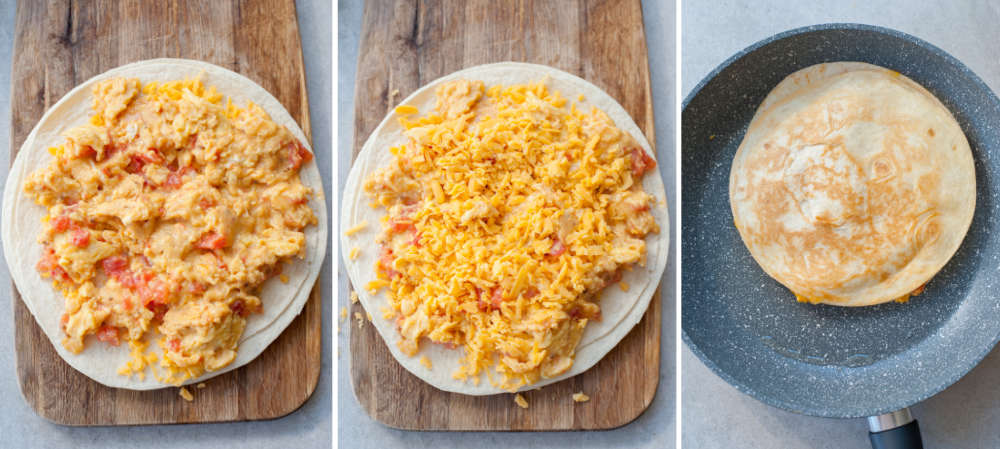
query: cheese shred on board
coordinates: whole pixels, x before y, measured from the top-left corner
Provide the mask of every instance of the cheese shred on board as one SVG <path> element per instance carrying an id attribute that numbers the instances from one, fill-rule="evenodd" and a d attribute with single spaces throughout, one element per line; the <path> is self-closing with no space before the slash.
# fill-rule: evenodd
<path id="1" fill-rule="evenodd" d="M 634 264 L 645 265 L 646 252 L 645 235 L 660 231 L 649 209 L 656 200 L 642 189 L 641 178 L 656 165 L 654 160 L 601 110 L 579 108 L 542 83 L 486 87 L 481 81 L 453 80 L 437 87 L 435 109 L 425 114 L 407 109 L 400 119 L 408 141 L 391 149 L 393 161 L 372 174 L 363 186 L 375 205 L 388 211 L 379 239 L 380 253 L 375 268 L 378 278 L 365 287 L 372 292 L 384 290 L 396 314 L 400 351 L 414 357 L 425 340 L 466 351 L 454 378 L 476 382 L 484 371 L 492 384 L 510 391 L 564 373 L 572 366 L 576 348 L 589 321 L 602 319 L 598 292 L 621 279 L 622 271 Z"/>

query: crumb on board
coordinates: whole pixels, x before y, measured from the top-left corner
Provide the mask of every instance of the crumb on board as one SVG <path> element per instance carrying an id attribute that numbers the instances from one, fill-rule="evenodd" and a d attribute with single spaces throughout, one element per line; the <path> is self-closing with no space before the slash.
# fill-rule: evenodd
<path id="1" fill-rule="evenodd" d="M 581 402 L 585 402 L 589 401 L 590 397 L 582 392 L 577 392 L 579 393 L 574 393 L 572 396 L 573 401 L 580 403 Z"/>
<path id="2" fill-rule="evenodd" d="M 624 281 L 620 281 L 618 284 L 619 288 L 624 292 L 628 292 L 629 288 L 629 284 L 628 283 Z"/>
<path id="3" fill-rule="evenodd" d="M 358 325 L 358 328 L 362 328 L 364 323 L 364 316 L 359 312 L 355 312 L 355 317 L 357 321 Z"/>
<path id="4" fill-rule="evenodd" d="M 429 370 L 432 369 L 432 364 L 429 358 L 425 356 L 422 356 L 419 362 Z"/>
<path id="5" fill-rule="evenodd" d="M 517 395 L 516 393 L 514 400 L 517 405 L 522 408 L 525 409 L 529 408 L 529 405 L 526 399 L 519 393 Z"/>
<path id="6" fill-rule="evenodd" d="M 351 236 L 365 229 L 368 225 L 367 219 L 359 223 L 345 231 L 345 236 Z"/>
<path id="7" fill-rule="evenodd" d="M 360 248 L 356 246 L 350 250 L 349 257 L 350 260 L 355 260 L 359 257 L 360 253 Z"/>
<path id="8" fill-rule="evenodd" d="M 370 313 L 366 311 L 366 317 L 369 322 L 371 322 L 373 318 L 371 314 Z"/>
<path id="9" fill-rule="evenodd" d="M 714 134 L 709 136 L 709 140 L 714 140 L 715 136 L 716 137 Z"/>
<path id="10" fill-rule="evenodd" d="M 185 400 L 189 402 L 193 401 L 194 398 L 191 392 L 185 387 L 181 387 L 179 390 L 179 395 Z"/>
<path id="11" fill-rule="evenodd" d="M 351 291 L 349 296 L 352 304 L 356 304 L 359 302 L 359 298 L 356 292 L 355 291 Z"/>
<path id="12" fill-rule="evenodd" d="M 199 389 L 202 389 L 206 387 L 206 384 L 203 382 L 199 383 L 198 383 L 196 387 Z"/>
<path id="13" fill-rule="evenodd" d="M 289 281 L 288 275 L 282 274 L 279 276 L 280 281 L 287 284 Z"/>
<path id="14" fill-rule="evenodd" d="M 346 319 L 348 315 L 348 311 L 346 307 L 342 307 L 340 311 L 340 320 L 341 322 Z"/>

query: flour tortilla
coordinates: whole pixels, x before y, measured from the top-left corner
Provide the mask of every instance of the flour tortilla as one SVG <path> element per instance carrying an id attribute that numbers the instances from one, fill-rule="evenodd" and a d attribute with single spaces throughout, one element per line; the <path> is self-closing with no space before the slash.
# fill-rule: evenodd
<path id="1" fill-rule="evenodd" d="M 958 123 L 943 104 L 923 87 L 895 71 L 864 63 L 840 62 L 810 66 L 787 77 L 770 93 L 758 109 L 735 156 L 730 175 L 730 201 L 737 229 L 754 258 L 767 273 L 797 294 L 814 301 L 841 306 L 866 306 L 905 297 L 929 281 L 948 261 L 960 245 L 972 220 L 975 204 L 975 172 L 971 149 Z M 817 173 L 820 166 L 836 174 L 827 179 Z M 905 195 L 906 201 L 887 201 Z"/>
<path id="2" fill-rule="evenodd" d="M 363 190 L 363 183 L 377 168 L 388 165 L 393 157 L 388 148 L 407 142 L 396 114 L 390 113 L 366 141 L 347 178 L 343 199 L 341 225 L 346 229 L 364 221 L 370 224 L 364 230 L 349 237 L 341 233 L 344 265 L 364 307 L 372 316 L 374 324 L 395 358 L 410 372 L 437 388 L 447 391 L 471 395 L 485 395 L 508 392 L 492 386 L 483 373 L 478 386 L 472 382 L 453 379 L 452 374 L 459 368 L 464 349 L 450 349 L 423 341 L 419 353 L 412 357 L 402 354 L 397 345 L 401 338 L 393 320 L 382 319 L 381 307 L 390 307 L 385 288 L 373 296 L 363 287 L 376 277 L 374 267 L 377 256 L 376 238 L 381 232 L 380 218 L 386 214 L 385 208 L 371 209 L 370 199 Z M 664 186 L 655 169 L 643 178 L 643 188 L 659 201 L 650 209 L 660 227 L 660 233 L 647 236 L 647 262 L 645 267 L 635 266 L 624 274 L 623 279 L 631 287 L 627 293 L 614 286 L 604 289 L 599 296 L 603 319 L 589 323 L 577 348 L 573 366 L 564 374 L 526 386 L 520 390 L 534 389 L 578 374 L 592 367 L 620 341 L 642 317 L 659 282 L 666 265 L 670 233 Z M 435 98 L 434 90 L 441 83 L 457 79 L 482 80 L 487 86 L 521 84 L 544 80 L 547 86 L 573 102 L 582 94 L 586 97 L 580 106 L 584 111 L 594 106 L 605 112 L 615 123 L 618 128 L 631 135 L 650 156 L 656 155 L 641 131 L 624 109 L 610 96 L 594 85 L 580 78 L 546 66 L 522 63 L 504 62 L 473 67 L 447 75 L 422 87 L 399 104 L 414 105 L 423 113 L 433 110 Z M 360 247 L 360 256 L 354 261 L 347 256 L 353 247 Z M 427 356 L 432 363 L 432 370 L 419 363 L 421 356 Z"/>
<path id="3" fill-rule="evenodd" d="M 311 151 L 308 139 L 284 107 L 262 87 L 237 73 L 204 62 L 180 59 L 153 59 L 121 66 L 97 76 L 77 86 L 48 110 L 23 143 L 11 169 L 4 191 L 2 215 L 2 238 L 5 257 L 12 276 L 24 302 L 61 357 L 77 370 L 105 386 L 138 390 L 151 390 L 170 386 L 156 380 L 148 367 L 144 380 L 120 375 L 116 371 L 130 360 L 128 344 L 115 347 L 98 342 L 92 335 L 87 337 L 85 349 L 79 354 L 70 353 L 61 344 L 64 334 L 60 326 L 60 318 L 64 310 L 64 298 L 47 279 L 43 279 L 34 268 L 43 251 L 37 239 L 46 209 L 37 205 L 24 193 L 23 184 L 30 173 L 45 166 L 54 158 L 46 148 L 64 143 L 63 132 L 86 123 L 92 113 L 91 87 L 99 80 L 118 77 L 138 78 L 142 82 L 179 80 L 198 77 L 208 86 L 214 86 L 241 108 L 251 101 L 263 108 L 275 123 L 283 125 Z M 319 222 L 305 230 L 306 250 L 305 259 L 294 258 L 283 264 L 283 272 L 288 278 L 288 283 L 282 283 L 276 276 L 263 284 L 261 292 L 262 313 L 250 316 L 240 341 L 236 359 L 224 368 L 184 382 L 188 384 L 199 382 L 245 365 L 258 356 L 288 325 L 301 311 L 309 297 L 325 255 L 328 224 L 321 178 L 314 159 L 303 166 L 300 175 L 301 182 L 315 192 L 309 203 Z M 160 350 L 154 341 L 149 347 Z"/>

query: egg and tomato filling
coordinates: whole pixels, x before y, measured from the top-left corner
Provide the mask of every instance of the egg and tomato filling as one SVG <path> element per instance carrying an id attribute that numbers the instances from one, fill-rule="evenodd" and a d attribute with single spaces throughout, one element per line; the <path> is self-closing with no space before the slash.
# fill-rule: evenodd
<path id="1" fill-rule="evenodd" d="M 390 149 L 394 160 L 371 175 L 364 187 L 373 200 L 373 206 L 387 209 L 380 238 L 381 255 L 375 266 L 378 278 L 365 287 L 375 292 L 385 286 L 392 309 L 382 315 L 395 318 L 401 338 L 397 346 L 405 355 L 416 355 L 423 340 L 465 350 L 462 366 L 453 377 L 478 382 L 484 369 L 491 383 L 510 390 L 564 373 L 572 366 L 576 348 L 589 321 L 602 319 L 598 293 L 607 286 L 619 281 L 623 270 L 646 261 L 645 235 L 659 231 L 650 209 L 655 199 L 641 188 L 641 180 L 656 164 L 635 141 L 599 109 L 581 110 L 541 83 L 485 87 L 481 81 L 455 80 L 438 86 L 434 111 L 419 117 L 414 106 L 397 107 L 408 142 Z"/>
<path id="2" fill-rule="evenodd" d="M 252 103 L 241 109 L 198 80 L 142 84 L 136 79 L 117 78 L 98 82 L 93 89 L 93 115 L 88 123 L 67 131 L 63 145 L 49 149 L 55 157 L 49 165 L 31 174 L 23 187 L 33 200 L 48 210 L 39 239 L 45 248 L 36 267 L 66 298 L 62 317 L 63 347 L 76 354 L 84 350 L 88 335 L 113 346 L 129 342 L 135 359 L 119 372 L 143 376 L 144 367 L 158 358 L 146 352 L 148 336 L 157 334 L 165 375 L 154 374 L 164 382 L 175 383 L 227 366 L 234 360 L 248 317 L 265 307 L 256 293 L 263 282 L 280 273 L 284 260 L 305 255 L 304 229 L 318 221 L 307 203 L 312 192 L 298 179 L 301 167 L 313 157 L 286 128 L 274 123 L 262 109 Z"/>

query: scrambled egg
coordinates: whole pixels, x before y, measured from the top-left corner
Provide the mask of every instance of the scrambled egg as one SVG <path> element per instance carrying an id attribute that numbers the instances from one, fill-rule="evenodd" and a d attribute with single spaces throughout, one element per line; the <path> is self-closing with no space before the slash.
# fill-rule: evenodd
<path id="1" fill-rule="evenodd" d="M 620 280 L 622 270 L 646 260 L 645 235 L 659 230 L 649 209 L 655 200 L 641 188 L 641 177 L 655 166 L 654 160 L 601 110 L 582 111 L 542 84 L 485 87 L 481 81 L 459 80 L 443 83 L 436 91 L 436 108 L 428 115 L 409 118 L 418 111 L 407 104 L 396 109 L 409 141 L 392 149 L 393 162 L 373 173 L 364 186 L 376 206 L 386 207 L 375 279 L 365 287 L 371 292 L 386 287 L 402 340 L 397 344 L 402 352 L 413 357 L 424 340 L 466 350 L 461 369 L 453 374 L 456 379 L 479 381 L 479 374 L 492 365 L 500 380 L 485 370 L 492 384 L 510 390 L 564 373 L 572 366 L 576 348 L 588 322 L 602 317 L 597 295 L 603 288 Z"/>
<path id="2" fill-rule="evenodd" d="M 40 205 L 48 209 L 39 239 L 45 249 L 36 267 L 43 277 L 49 277 L 65 297 L 63 347 L 79 354 L 88 335 L 115 346 L 127 340 L 134 358 L 120 373 L 143 375 L 144 368 L 159 359 L 147 351 L 146 337 L 157 331 L 163 356 L 158 360 L 168 375 L 158 377 L 162 382 L 177 383 L 226 366 L 234 360 L 248 317 L 263 307 L 256 293 L 263 281 L 280 274 L 285 259 L 305 256 L 305 228 L 318 222 L 307 202 L 312 193 L 299 179 L 300 168 L 313 157 L 287 129 L 274 123 L 263 109 L 253 104 L 240 109 L 197 80 L 141 84 L 139 80 L 118 78 L 98 82 L 93 89 L 93 111 L 90 123 L 67 131 L 65 143 L 49 150 L 57 157 L 46 167 L 31 174 L 23 188 Z"/>

